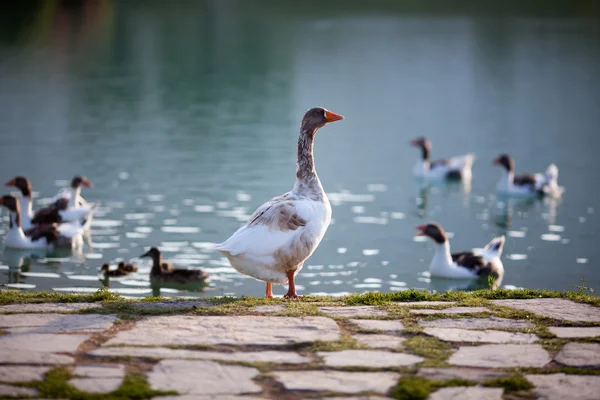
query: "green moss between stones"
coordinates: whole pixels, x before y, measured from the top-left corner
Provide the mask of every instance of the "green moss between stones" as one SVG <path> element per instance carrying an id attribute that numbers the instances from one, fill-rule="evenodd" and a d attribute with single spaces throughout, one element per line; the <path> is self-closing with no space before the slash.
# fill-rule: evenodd
<path id="1" fill-rule="evenodd" d="M 523 377 L 518 375 L 515 375 L 510 377 L 500 377 L 496 379 L 486 382 L 482 385 L 490 387 L 499 387 L 504 388 L 505 392 L 527 391 L 533 388 L 533 386 L 528 380 Z"/>
<path id="2" fill-rule="evenodd" d="M 171 395 L 176 395 L 177 393 L 173 391 L 160 391 L 152 390 L 143 376 L 138 374 L 132 375 L 127 375 L 121 385 L 116 391 L 106 394 L 91 394 L 80 391 L 68 384 L 71 374 L 66 368 L 59 367 L 53 369 L 47 373 L 43 381 L 36 384 L 36 388 L 40 391 L 40 397 L 45 398 L 67 398 L 73 400 L 122 400 L 131 399 L 138 400 L 151 398 L 156 396 Z"/>
<path id="3" fill-rule="evenodd" d="M 407 351 L 407 352 L 424 357 L 425 361 L 420 365 L 423 367 L 436 367 L 445 366 L 445 362 L 452 353 L 452 346 L 449 344 L 433 337 L 422 335 L 417 335 L 404 340 L 403 345 Z"/>
<path id="4" fill-rule="evenodd" d="M 446 381 L 432 381 L 422 377 L 413 375 L 400 378 L 398 384 L 391 389 L 388 394 L 395 399 L 406 400 L 425 400 L 433 392 L 443 387 L 462 386 L 472 386 L 475 384 L 469 381 L 457 379 Z"/>

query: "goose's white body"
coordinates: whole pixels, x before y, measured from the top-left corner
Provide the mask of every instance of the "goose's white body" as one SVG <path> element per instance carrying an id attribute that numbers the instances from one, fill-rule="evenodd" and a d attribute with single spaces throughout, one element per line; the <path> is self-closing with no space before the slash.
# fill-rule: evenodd
<path id="1" fill-rule="evenodd" d="M 21 226 L 18 226 L 16 222 L 16 214 L 11 213 L 10 217 L 12 221 L 12 226 L 6 234 L 4 242 L 6 247 L 20 249 L 46 249 L 55 247 L 51 243 L 48 243 L 47 239 L 44 237 L 34 241 L 29 237 L 26 236 Z M 59 232 L 65 239 L 69 239 L 71 244 L 71 248 L 80 248 L 83 244 L 83 237 L 82 235 L 83 229 L 73 224 L 62 224 L 66 226 L 59 228 Z"/>
<path id="2" fill-rule="evenodd" d="M 53 201 L 63 198 L 68 199 L 68 206 L 66 210 L 58 211 L 63 221 L 67 222 L 84 221 L 83 229 L 88 229 L 91 225 L 93 214 L 95 208 L 93 203 L 88 203 L 80 194 L 82 188 L 79 187 L 75 189 L 71 188 L 62 188 L 53 199 Z"/>
<path id="3" fill-rule="evenodd" d="M 462 179 L 469 180 L 472 175 L 472 165 L 474 161 L 474 154 L 470 153 L 464 155 L 453 157 L 449 159 L 447 164 L 441 164 L 435 163 L 431 165 L 430 161 L 419 159 L 415 164 L 413 168 L 413 174 L 416 178 L 435 180 L 440 180 L 447 179 L 448 175 L 451 171 L 456 171 L 460 173 Z"/>
<path id="4" fill-rule="evenodd" d="M 57 229 L 61 235 L 70 238 L 83 234 L 84 227 L 81 223 L 86 214 L 84 210 L 76 209 L 71 211 L 67 210 L 59 212 L 64 221 L 73 221 L 62 223 L 57 225 Z M 28 196 L 21 196 L 19 199 L 21 214 L 21 223 L 22 231 L 26 231 L 33 227 L 32 221 L 33 215 L 31 198 Z M 25 239 L 29 239 L 26 236 Z"/>
<path id="5" fill-rule="evenodd" d="M 480 276 L 472 270 L 458 264 L 452 260 L 449 243 L 447 239 L 444 243 L 440 244 L 434 242 L 435 249 L 433 258 L 430 265 L 429 270 L 432 277 L 437 277 L 453 279 L 476 279 Z M 493 239 L 483 250 L 479 255 L 487 262 L 493 263 L 502 274 L 504 270 L 502 262 L 500 258 L 502 251 L 505 238 L 502 236 Z"/>
<path id="6" fill-rule="evenodd" d="M 554 197 L 560 197 L 564 191 L 563 187 L 559 186 L 557 181 L 558 177 L 558 169 L 555 164 L 550 164 L 545 173 L 538 173 L 534 174 L 535 181 L 535 185 L 514 185 L 514 172 L 503 169 L 501 177 L 497 184 L 497 191 L 503 195 L 518 197 L 529 197 L 543 195 L 548 195 Z"/>
<path id="7" fill-rule="evenodd" d="M 331 207 L 326 195 L 323 201 L 316 201 L 300 195 L 292 191 L 282 196 L 274 198 L 257 209 L 254 215 L 259 215 L 263 212 L 269 212 L 272 206 L 280 204 L 283 198 L 287 207 L 292 207 L 294 212 L 301 218 L 306 221 L 306 225 L 302 226 L 297 229 L 284 231 L 276 229 L 272 226 L 262 224 L 254 225 L 246 224 L 239 229 L 225 242 L 216 246 L 216 250 L 225 255 L 236 270 L 242 273 L 267 282 L 285 284 L 288 280 L 286 273 L 290 267 L 296 268 L 296 274 L 302 267 L 302 262 L 312 254 L 322 240 L 331 220 Z M 282 263 L 281 259 L 288 260 L 295 260 L 299 262 L 296 266 L 289 263 Z"/>

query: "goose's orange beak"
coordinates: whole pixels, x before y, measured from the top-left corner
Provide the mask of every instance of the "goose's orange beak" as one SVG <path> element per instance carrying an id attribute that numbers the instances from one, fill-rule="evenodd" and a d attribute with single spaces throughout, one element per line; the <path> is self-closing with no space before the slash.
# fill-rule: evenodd
<path id="1" fill-rule="evenodd" d="M 500 163 L 500 162 L 499 158 L 494 158 L 492 162 L 493 165 L 499 165 Z"/>
<path id="2" fill-rule="evenodd" d="M 17 180 L 13 179 L 9 181 L 4 185 L 8 187 L 12 186 L 16 186 L 16 181 Z"/>
<path id="3" fill-rule="evenodd" d="M 414 235 L 417 236 L 421 236 L 425 235 L 426 225 L 419 225 L 414 228 L 418 230 L 418 232 Z"/>
<path id="4" fill-rule="evenodd" d="M 91 182 L 87 179 L 83 179 L 82 181 L 82 185 L 88 188 L 92 188 L 93 186 Z"/>
<path id="5" fill-rule="evenodd" d="M 345 119 L 344 118 L 342 115 L 326 110 L 326 122 L 329 123 L 341 120 Z"/>

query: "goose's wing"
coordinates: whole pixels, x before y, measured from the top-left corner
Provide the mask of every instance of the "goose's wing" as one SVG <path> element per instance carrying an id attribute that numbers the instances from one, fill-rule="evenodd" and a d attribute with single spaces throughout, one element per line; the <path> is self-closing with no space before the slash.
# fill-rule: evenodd
<path id="1" fill-rule="evenodd" d="M 37 211 L 31 221 L 34 224 L 48 224 L 61 222 L 63 221 L 62 217 L 60 213 L 68 208 L 68 200 L 64 199 L 59 199 L 54 203 L 48 206 Z"/>
<path id="2" fill-rule="evenodd" d="M 248 223 L 240 228 L 225 242 L 216 246 L 216 250 L 227 252 L 234 255 L 250 252 L 255 255 L 270 255 L 291 243 L 307 223 L 311 211 L 309 202 L 290 193 L 272 199 L 258 208 L 251 216 Z"/>
<path id="3" fill-rule="evenodd" d="M 483 257 L 475 255 L 469 252 L 466 252 L 455 259 L 453 258 L 454 262 L 459 266 L 466 268 L 479 275 L 488 269 L 488 263 Z"/>

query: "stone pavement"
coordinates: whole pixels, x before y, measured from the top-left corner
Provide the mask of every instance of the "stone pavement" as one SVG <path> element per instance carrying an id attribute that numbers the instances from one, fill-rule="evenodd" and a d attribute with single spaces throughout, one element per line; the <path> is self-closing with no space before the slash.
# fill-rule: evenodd
<path id="1" fill-rule="evenodd" d="M 0 397 L 33 398 L 43 395 L 35 383 L 44 380 L 49 371 L 58 367 L 67 368 L 71 374 L 66 383 L 84 393 L 111 393 L 119 388 L 128 374 L 142 374 L 153 391 L 175 391 L 178 395 L 156 396 L 158 400 L 185 399 L 245 400 L 258 399 L 386 399 L 398 392 L 393 388 L 401 382 L 429 380 L 432 388 L 428 398 L 432 400 L 457 399 L 598 399 L 600 391 L 600 308 L 563 299 L 532 299 L 528 300 L 495 300 L 476 307 L 441 302 L 392 303 L 383 307 L 367 306 L 315 307 L 311 316 L 285 316 L 286 308 L 294 306 L 294 302 L 256 307 L 239 313 L 244 315 L 209 315 L 212 305 L 207 302 L 177 302 L 141 303 L 136 308 L 162 314 L 139 317 L 134 321 L 103 313 L 102 304 L 14 304 L 0 307 Z M 520 389 L 506 383 L 517 374 L 532 387 Z"/>

